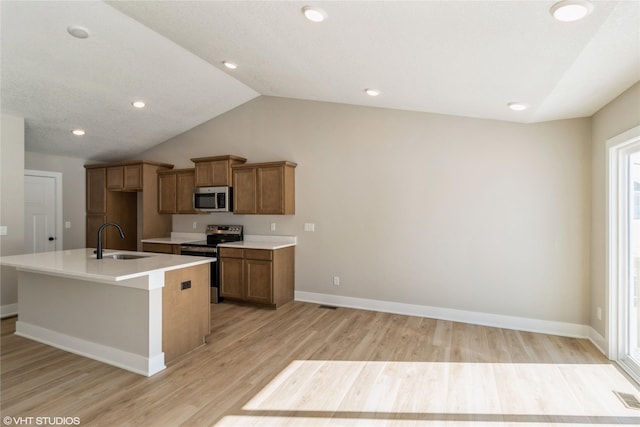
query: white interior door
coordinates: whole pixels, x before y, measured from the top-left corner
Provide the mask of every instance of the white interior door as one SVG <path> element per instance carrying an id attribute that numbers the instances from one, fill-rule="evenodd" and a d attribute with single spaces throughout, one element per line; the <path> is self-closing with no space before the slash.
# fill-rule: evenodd
<path id="1" fill-rule="evenodd" d="M 31 175 L 25 172 L 25 228 L 24 249 L 25 253 L 32 253 L 50 251 L 61 249 L 61 228 L 57 225 L 61 220 L 58 216 L 58 203 L 60 199 L 58 178 L 54 176 Z"/>

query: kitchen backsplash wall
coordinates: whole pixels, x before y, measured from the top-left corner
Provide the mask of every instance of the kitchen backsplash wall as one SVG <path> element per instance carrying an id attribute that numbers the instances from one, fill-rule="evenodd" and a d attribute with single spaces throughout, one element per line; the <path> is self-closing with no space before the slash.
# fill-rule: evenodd
<path id="1" fill-rule="evenodd" d="M 277 225 L 273 234 L 297 234 L 296 263 L 296 290 L 579 324 L 589 323 L 589 270 L 591 161 L 590 118 L 530 124 L 523 124 L 270 97 L 260 97 L 164 143 L 137 157 L 189 167 L 191 157 L 232 154 L 248 158 L 249 162 L 284 160 L 296 161 L 296 216 L 241 216 L 229 214 L 174 215 L 174 231 L 202 232 L 207 223 L 243 223 L 247 234 L 269 234 L 272 221 Z M 305 222 L 315 224 L 315 232 L 303 232 Z M 340 276 L 340 286 L 333 286 L 332 276 Z"/>

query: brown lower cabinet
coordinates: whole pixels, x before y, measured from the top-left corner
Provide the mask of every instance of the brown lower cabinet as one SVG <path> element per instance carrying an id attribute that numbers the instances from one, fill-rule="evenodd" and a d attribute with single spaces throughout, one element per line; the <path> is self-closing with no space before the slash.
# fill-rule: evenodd
<path id="1" fill-rule="evenodd" d="M 267 305 L 276 308 L 294 299 L 294 280 L 295 246 L 284 248 L 272 250 L 258 249 L 227 248 L 223 247 L 219 248 L 220 290 L 221 296 L 230 299 Z"/>

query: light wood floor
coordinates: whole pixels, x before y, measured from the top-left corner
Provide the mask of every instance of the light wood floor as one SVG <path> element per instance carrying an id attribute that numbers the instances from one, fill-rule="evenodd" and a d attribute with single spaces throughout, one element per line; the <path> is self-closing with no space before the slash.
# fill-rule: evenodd
<path id="1" fill-rule="evenodd" d="M 320 426 L 446 426 L 640 425 L 640 411 L 626 408 L 612 392 L 640 393 L 589 341 L 399 315 L 340 308 L 333 310 L 306 303 L 292 302 L 275 311 L 227 303 L 212 305 L 213 332 L 205 345 L 171 364 L 165 371 L 147 378 L 13 335 L 16 318 L 2 320 L 1 363 L 1 409 L 3 417 L 79 417 L 81 426 Z"/>

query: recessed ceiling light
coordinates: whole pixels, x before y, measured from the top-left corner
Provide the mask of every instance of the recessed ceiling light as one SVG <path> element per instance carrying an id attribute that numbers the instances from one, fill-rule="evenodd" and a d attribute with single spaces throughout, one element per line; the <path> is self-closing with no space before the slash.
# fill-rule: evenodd
<path id="1" fill-rule="evenodd" d="M 380 95 L 380 91 L 371 88 L 367 88 L 366 90 L 365 88 L 365 93 L 370 96 L 374 97 Z"/>
<path id="2" fill-rule="evenodd" d="M 74 37 L 81 39 L 85 39 L 89 37 L 89 30 L 86 28 L 81 26 L 75 25 L 71 26 L 70 25 L 67 29 L 68 33 Z"/>
<path id="3" fill-rule="evenodd" d="M 140 109 L 145 107 L 146 105 L 144 101 L 141 101 L 140 100 L 132 102 L 132 106 L 133 106 Z"/>
<path id="4" fill-rule="evenodd" d="M 522 111 L 528 109 L 529 107 L 527 104 L 519 102 L 511 102 L 507 104 L 509 108 L 515 111 Z"/>
<path id="5" fill-rule="evenodd" d="M 550 12 L 556 20 L 564 22 L 570 22 L 582 19 L 591 13 L 594 7 L 590 1 L 584 0 L 563 0 L 556 3 L 551 7 Z"/>
<path id="6" fill-rule="evenodd" d="M 237 69 L 237 64 L 236 64 L 232 62 L 227 61 L 223 61 L 223 64 L 226 68 L 234 70 Z"/>
<path id="7" fill-rule="evenodd" d="M 85 131 L 81 129 L 74 129 L 73 131 L 72 129 L 72 134 L 76 136 L 81 136 L 85 135 Z"/>
<path id="8" fill-rule="evenodd" d="M 309 20 L 313 22 L 321 22 L 325 20 L 328 16 L 326 12 L 322 9 L 315 7 L 310 6 L 306 6 L 302 8 L 303 15 Z"/>

